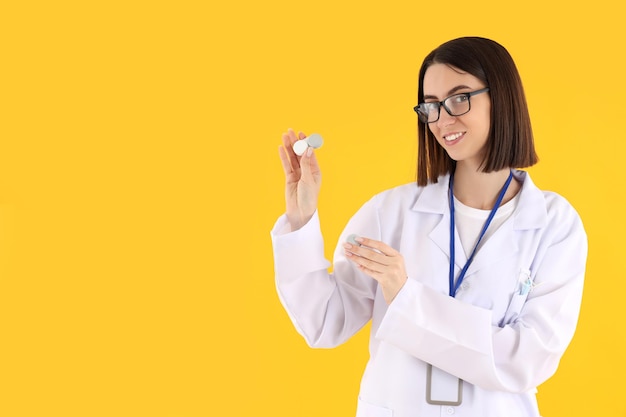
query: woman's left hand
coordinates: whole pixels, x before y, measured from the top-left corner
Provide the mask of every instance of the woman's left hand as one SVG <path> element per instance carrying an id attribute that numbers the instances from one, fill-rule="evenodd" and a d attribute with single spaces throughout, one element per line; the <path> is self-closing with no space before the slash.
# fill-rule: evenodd
<path id="1" fill-rule="evenodd" d="M 349 243 L 345 243 L 344 246 L 346 257 L 351 261 L 363 272 L 377 281 L 381 286 L 385 301 L 390 304 L 408 279 L 407 276 L 403 257 L 399 252 L 382 242 L 361 237 L 355 239 L 361 246 L 356 245 Z"/>

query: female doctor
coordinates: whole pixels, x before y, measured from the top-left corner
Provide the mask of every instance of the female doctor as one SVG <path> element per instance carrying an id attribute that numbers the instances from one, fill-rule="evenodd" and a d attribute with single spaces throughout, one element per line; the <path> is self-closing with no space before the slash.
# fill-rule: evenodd
<path id="1" fill-rule="evenodd" d="M 333 274 L 328 272 L 316 205 L 322 176 L 312 147 L 299 158 L 291 146 L 306 135 L 289 130 L 284 136 L 279 154 L 286 177 L 286 212 L 271 231 L 278 295 L 300 335 L 313 347 L 333 347 L 345 342 L 371 319 L 370 357 L 362 379 L 357 409 L 357 417 L 431 417 L 444 415 L 493 417 L 539 416 L 535 388 L 552 376 L 575 331 L 580 308 L 587 251 L 587 238 L 578 214 L 561 195 L 538 189 L 526 172 L 517 170 L 537 163 L 527 105 L 518 71 L 509 53 L 495 41 L 477 37 L 449 40 L 426 56 L 419 73 L 418 102 L 418 182 L 400 186 L 375 195 L 348 222 L 334 255 Z"/>

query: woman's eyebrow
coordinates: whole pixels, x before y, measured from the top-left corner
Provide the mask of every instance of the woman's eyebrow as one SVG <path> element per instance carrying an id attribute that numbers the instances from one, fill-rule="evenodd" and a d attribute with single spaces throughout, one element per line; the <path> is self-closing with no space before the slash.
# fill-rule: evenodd
<path id="1" fill-rule="evenodd" d="M 446 96 L 447 97 L 454 94 L 455 93 L 460 90 L 465 89 L 470 89 L 470 87 L 465 85 L 458 85 L 449 90 Z M 431 95 L 424 95 L 424 100 L 430 99 L 439 100 L 438 97 Z"/>

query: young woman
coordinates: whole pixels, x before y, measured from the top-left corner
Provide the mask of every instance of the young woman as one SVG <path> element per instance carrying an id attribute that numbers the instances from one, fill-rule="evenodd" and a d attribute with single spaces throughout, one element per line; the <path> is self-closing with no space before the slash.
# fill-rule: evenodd
<path id="1" fill-rule="evenodd" d="M 280 156 L 286 177 L 286 211 L 272 231 L 277 288 L 281 300 L 295 326 L 311 347 L 332 347 L 343 343 L 371 319 L 370 358 L 362 379 L 357 411 L 357 417 L 474 416 L 539 416 L 535 388 L 552 376 L 574 333 L 580 308 L 588 244 L 580 217 L 562 196 L 538 189 L 523 168 L 537 163 L 528 111 L 519 74 L 509 53 L 495 41 L 477 37 L 456 39 L 439 46 L 426 57 L 420 69 L 418 99 L 418 183 L 400 186 L 374 196 L 349 220 L 334 255 L 333 274 L 329 274 L 316 207 L 322 175 L 311 147 L 299 158 L 291 146 L 305 134 L 284 133 Z"/>

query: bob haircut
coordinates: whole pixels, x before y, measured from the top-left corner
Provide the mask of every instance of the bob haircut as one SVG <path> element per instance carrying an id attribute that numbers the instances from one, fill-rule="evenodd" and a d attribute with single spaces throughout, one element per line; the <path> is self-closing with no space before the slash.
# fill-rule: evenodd
<path id="1" fill-rule="evenodd" d="M 423 82 L 426 71 L 432 64 L 444 64 L 468 73 L 478 78 L 490 89 L 488 94 L 491 100 L 490 125 L 485 156 L 481 166 L 483 172 L 487 173 L 508 168 L 524 168 L 534 165 L 539 160 L 535 151 L 532 129 L 526 101 L 520 76 L 512 58 L 506 49 L 495 41 L 478 37 L 464 37 L 449 41 L 441 45 L 424 58 L 419 74 L 418 91 L 418 103 L 424 102 Z M 454 172 L 456 163 L 437 142 L 428 125 L 418 120 L 418 161 L 417 184 L 421 186 L 437 182 L 439 176 Z"/>

